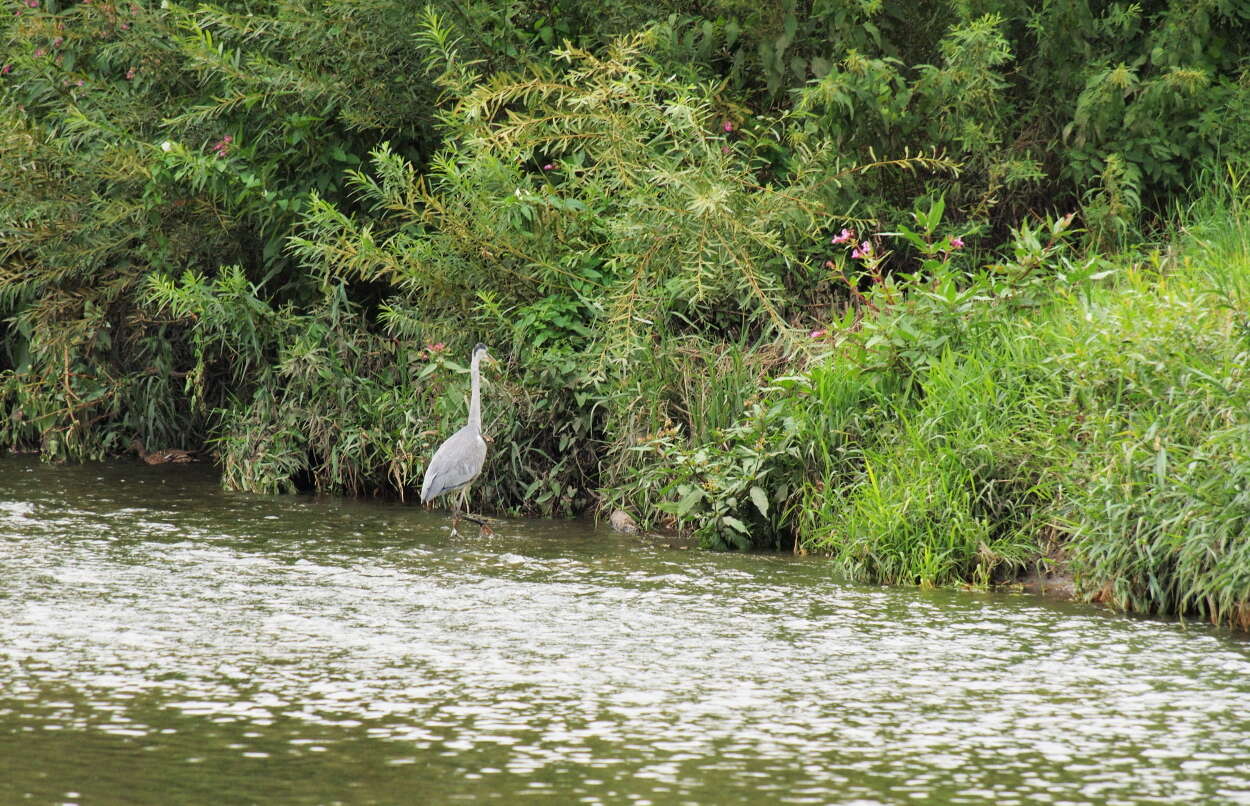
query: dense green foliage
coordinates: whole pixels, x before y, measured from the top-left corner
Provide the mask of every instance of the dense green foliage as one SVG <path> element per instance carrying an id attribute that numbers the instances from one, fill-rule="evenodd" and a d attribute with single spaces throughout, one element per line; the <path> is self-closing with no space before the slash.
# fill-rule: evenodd
<path id="1" fill-rule="evenodd" d="M 1099 450 L 1086 452 L 1087 484 L 1072 483 L 1066 525 L 1072 535 L 1072 562 L 1087 592 L 1127 609 L 1163 613 L 1197 612 L 1212 620 L 1250 629 L 1250 405 L 1250 204 L 1243 174 L 1230 183 L 1241 191 L 1224 204 L 1200 211 L 1179 249 L 1159 259 L 1163 265 L 1132 273 L 1116 293 L 1095 299 L 1057 328 L 1069 386 L 1091 397 L 1077 400 L 1088 414 L 1081 424 L 1087 439 Z"/>
<path id="2" fill-rule="evenodd" d="M 767 536 L 834 556 L 847 575 L 866 580 L 936 585 L 1009 579 L 1030 565 L 1060 562 L 1075 573 L 1080 592 L 1134 611 L 1195 614 L 1250 629 L 1250 383 L 1250 221 L 1244 189 L 1221 204 L 1190 212 L 1192 226 L 1172 249 L 1133 262 L 1073 257 L 1063 246 L 1065 221 L 1055 222 L 1043 238 L 1028 230 L 1016 234 L 1015 261 L 991 266 L 956 285 L 942 267 L 924 281 L 870 292 L 884 310 L 850 331 L 801 375 L 778 378 L 746 416 L 695 448 L 681 448 L 668 434 L 655 437 L 646 448 L 675 466 L 638 480 L 636 488 L 667 493 L 656 507 L 697 531 L 710 544 L 741 544 L 741 535 Z"/>
<path id="3" fill-rule="evenodd" d="M 434 446 L 463 416 L 468 348 L 483 340 L 507 361 L 487 382 L 486 419 L 495 447 L 472 504 L 507 512 L 559 514 L 623 506 L 651 525 L 691 530 L 712 547 L 790 547 L 831 553 L 857 578 L 935 584 L 1004 580 L 1045 554 L 1069 554 L 1087 589 L 1122 605 L 1247 621 L 1244 419 L 1238 419 L 1238 320 L 1215 333 L 1193 312 L 1244 303 L 1244 281 L 1216 263 L 1245 240 L 1118 274 L 1093 255 L 1159 235 L 1192 188 L 1236 186 L 1250 142 L 1250 2 L 881 2 L 637 4 L 262 0 L 208 3 L 8 0 L 0 38 L 0 445 L 73 461 L 125 452 L 135 436 L 154 446 L 208 447 L 233 489 L 410 494 Z M 1220 210 L 1239 217 L 1244 191 L 1232 190 Z"/>

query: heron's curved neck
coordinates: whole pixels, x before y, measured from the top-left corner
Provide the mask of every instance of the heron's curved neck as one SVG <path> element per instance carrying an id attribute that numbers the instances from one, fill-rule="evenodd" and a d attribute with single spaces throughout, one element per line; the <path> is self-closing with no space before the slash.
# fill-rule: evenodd
<path id="1" fill-rule="evenodd" d="M 480 354 L 476 354 L 472 357 L 471 366 L 471 397 L 468 418 L 468 426 L 476 432 L 480 433 L 481 427 L 480 384 L 479 376 Z"/>

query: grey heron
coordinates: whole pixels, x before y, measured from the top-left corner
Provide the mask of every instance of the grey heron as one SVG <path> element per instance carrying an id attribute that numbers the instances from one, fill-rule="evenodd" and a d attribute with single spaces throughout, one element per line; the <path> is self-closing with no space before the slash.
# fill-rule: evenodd
<path id="1" fill-rule="evenodd" d="M 458 503 L 453 495 L 452 514 L 452 533 L 455 535 L 467 495 L 467 488 L 479 474 L 486 458 L 487 446 L 481 432 L 480 365 L 482 361 L 495 362 L 484 344 L 478 343 L 472 351 L 470 368 L 471 380 L 471 394 L 467 424 L 442 443 L 433 456 L 426 470 L 421 491 L 421 500 L 424 504 L 445 493 L 460 491 Z M 476 523 L 485 530 L 485 521 L 465 515 L 465 519 Z"/>

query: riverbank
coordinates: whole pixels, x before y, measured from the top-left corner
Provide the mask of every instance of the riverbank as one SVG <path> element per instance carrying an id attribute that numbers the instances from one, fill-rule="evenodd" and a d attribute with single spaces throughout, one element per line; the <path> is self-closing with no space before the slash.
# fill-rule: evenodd
<path id="1" fill-rule="evenodd" d="M 1245 382 L 1250 360 L 1250 248 L 1244 202 L 1198 210 L 1171 242 L 1137 260 L 1106 261 L 1091 278 L 1105 274 L 1098 282 L 1055 283 L 1055 292 L 1004 317 L 982 308 L 956 328 L 935 323 L 933 327 L 967 334 L 924 362 L 895 361 L 887 372 L 897 392 L 878 401 L 886 425 L 874 429 L 863 450 L 864 472 L 804 534 L 803 545 L 832 553 L 855 576 L 941 584 L 953 578 L 989 579 L 1039 561 L 1071 574 L 1075 594 L 1130 611 L 1194 616 L 1246 629 L 1250 594 L 1250 389 Z M 876 377 L 877 389 L 891 381 Z"/>
<path id="2" fill-rule="evenodd" d="M 1249 627 L 1246 525 L 1245 260 L 1247 128 L 1250 23 L 1234 14 L 1199 14 L 1177 0 L 1104 18 L 1088 10 L 871 2 L 834 15 L 818 3 L 764 18 L 728 2 L 699 9 L 562 3 L 559 8 L 435 2 L 422 13 L 385 0 L 362 29 L 359 4 L 330 2 L 310 16 L 257 5 L 242 17 L 226 6 L 60 4 L 29 2 L 0 23 L 13 54 L 0 73 L 0 256 L 0 447 L 63 462 L 212 455 L 227 490 L 413 498 L 435 447 L 465 422 L 469 350 L 481 341 L 502 364 L 484 377 L 482 411 L 491 457 L 470 491 L 469 508 L 519 517 L 630 511 L 644 528 L 666 527 L 709 548 L 797 551 L 830 556 L 840 574 L 872 582 L 929 587 L 1002 584 L 1063 550 L 1081 597 Z"/>
<path id="3" fill-rule="evenodd" d="M 618 507 L 634 515 L 642 529 L 660 528 L 706 548 L 770 548 L 831 557 L 838 572 L 855 581 L 924 587 L 1005 585 L 1108 604 L 1132 612 L 1196 617 L 1243 630 L 1250 627 L 1250 384 L 1250 226 L 1246 198 L 1230 187 L 1187 211 L 1170 236 L 1152 248 L 1108 257 L 1064 246 L 1069 220 L 1017 232 L 1013 260 L 965 274 L 946 261 L 915 277 L 881 280 L 862 291 L 860 304 L 797 341 L 716 348 L 690 341 L 662 346 L 636 374 L 653 396 L 638 395 L 630 428 L 553 454 L 554 466 L 594 465 L 592 492 L 546 476 L 521 494 L 540 512 L 561 512 L 590 492 L 605 516 Z M 487 421 L 495 436 L 488 468 L 474 489 L 474 507 L 491 511 L 520 480 L 528 446 L 510 437 L 535 434 L 534 415 L 569 405 L 588 387 L 566 389 L 556 401 L 542 399 L 531 375 L 510 377 L 517 364 L 488 380 Z M 263 431 L 258 442 L 227 432 L 214 443 L 226 486 L 254 490 L 266 477 L 296 488 L 298 457 L 313 450 L 322 466 L 354 443 L 351 419 L 323 423 L 323 435 L 288 430 L 285 446 Z M 389 473 L 400 491 L 412 487 L 440 434 L 433 430 L 414 434 L 396 425 L 406 464 L 391 461 Z M 439 351 L 428 351 L 414 375 L 427 379 L 423 394 L 450 403 L 448 419 L 456 419 L 456 361 Z M 355 376 L 343 412 L 365 382 L 381 389 L 387 375 Z M 593 435 L 600 428 L 589 413 L 561 435 L 561 446 L 578 427 Z M 389 398 L 397 410 L 410 405 L 400 387 Z M 365 425 L 356 438 L 376 443 L 378 431 Z M 281 395 L 257 400 L 266 407 L 282 406 Z M 655 405 L 673 393 L 680 405 Z"/>
<path id="4" fill-rule="evenodd" d="M 1245 382 L 1250 360 L 1250 254 L 1245 199 L 1233 196 L 1196 206 L 1168 241 L 1138 254 L 1099 258 L 1039 249 L 1032 278 L 1021 266 L 991 266 L 960 288 L 932 280 L 902 289 L 875 289 L 879 309 L 850 329 L 820 334 L 829 344 L 804 371 L 775 379 L 744 418 L 699 443 L 683 446 L 667 434 L 641 446 L 653 464 L 638 472 L 629 491 L 639 510 L 695 532 L 708 547 L 764 542 L 831 557 L 852 580 L 928 586 L 1017 583 L 1036 588 L 1054 572 L 1051 587 L 1129 611 L 1193 616 L 1243 629 L 1250 627 L 1250 386 Z"/>
<path id="5" fill-rule="evenodd" d="M 926 275 L 874 283 L 863 292 L 860 305 L 796 342 L 773 342 L 742 348 L 664 345 L 636 375 L 655 388 L 634 410 L 633 439 L 595 440 L 554 455 L 555 465 L 595 464 L 595 498 L 605 518 L 617 506 L 635 516 L 643 530 L 660 528 L 706 548 L 770 548 L 831 557 L 838 571 L 854 581 L 926 587 L 1012 585 L 1144 613 L 1192 616 L 1241 629 L 1250 628 L 1250 384 L 1250 229 L 1246 197 L 1230 190 L 1191 207 L 1169 238 L 1149 249 L 1108 257 L 1066 247 L 1068 220 L 1016 233 L 1015 261 L 989 265 L 969 276 L 942 262 Z M 488 382 L 486 420 L 495 437 L 487 470 L 474 488 L 476 508 L 491 511 L 515 484 L 528 447 L 510 437 L 535 433 L 534 414 L 554 408 L 514 365 Z M 326 422 L 319 450 L 314 433 L 288 433 L 285 450 L 262 433 L 259 443 L 225 435 L 215 443 L 226 486 L 251 489 L 268 476 L 294 488 L 298 455 L 316 449 L 324 463 L 353 443 L 350 425 Z M 389 466 L 400 491 L 412 487 L 440 434 L 396 428 L 408 464 Z M 430 395 L 455 405 L 456 360 L 434 351 L 417 367 Z M 526 496 L 539 512 L 559 512 L 588 490 L 561 483 L 548 472 L 545 487 L 531 483 Z M 354 384 L 383 386 L 385 373 L 355 377 Z M 679 408 L 654 405 L 678 389 Z M 579 393 L 574 387 L 558 403 L 568 406 Z M 573 426 L 597 431 L 590 416 Z M 377 431 L 366 427 L 361 439 L 376 441 Z M 413 405 L 396 394 L 394 406 Z"/>

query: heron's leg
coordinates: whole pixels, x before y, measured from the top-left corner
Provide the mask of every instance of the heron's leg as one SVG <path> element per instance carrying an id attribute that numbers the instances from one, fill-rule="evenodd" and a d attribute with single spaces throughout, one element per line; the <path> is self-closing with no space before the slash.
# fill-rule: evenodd
<path id="1" fill-rule="evenodd" d="M 459 516 L 463 519 L 479 525 L 479 535 L 490 535 L 494 534 L 487 522 L 483 519 L 467 513 L 467 505 L 468 485 L 460 490 L 461 508 L 466 511 Z"/>
<path id="2" fill-rule="evenodd" d="M 460 518 L 460 514 L 459 499 L 454 493 L 451 498 L 452 506 L 451 536 L 458 536 L 458 525 Z"/>

